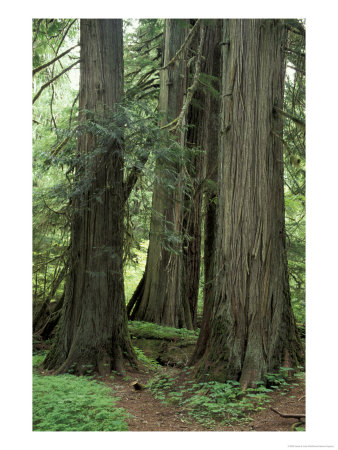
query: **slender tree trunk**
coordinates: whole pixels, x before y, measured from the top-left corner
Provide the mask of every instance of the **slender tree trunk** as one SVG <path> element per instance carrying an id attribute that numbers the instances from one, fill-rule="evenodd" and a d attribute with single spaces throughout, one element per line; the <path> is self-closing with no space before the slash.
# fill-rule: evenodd
<path id="1" fill-rule="evenodd" d="M 191 365 L 200 358 L 204 352 L 205 346 L 210 334 L 210 330 L 212 303 L 213 298 L 211 293 L 211 289 L 215 274 L 214 258 L 215 254 L 216 218 L 217 184 L 219 143 L 219 134 L 220 96 L 210 91 L 210 88 L 204 98 L 204 107 L 205 115 L 203 133 L 203 147 L 206 153 L 206 185 L 204 189 L 205 195 L 204 245 L 204 280 L 203 303 L 203 312 L 200 335 L 190 362 Z M 221 64 L 222 20 L 216 20 L 211 28 L 207 29 L 205 56 L 205 71 L 207 75 L 211 76 L 212 84 L 216 92 L 220 92 Z"/>
<path id="2" fill-rule="evenodd" d="M 261 379 L 265 373 L 278 371 L 281 366 L 290 367 L 301 361 L 303 354 L 291 306 L 286 257 L 283 181 L 283 152 L 282 145 L 272 132 L 282 133 L 282 120 L 274 114 L 274 108 L 283 104 L 284 72 L 283 45 L 285 41 L 285 28 L 280 20 L 254 20 L 224 20 L 222 83 L 221 146 L 218 168 L 218 197 L 215 274 L 212 290 L 213 301 L 211 313 L 210 335 L 206 342 L 196 368 L 199 376 L 208 372 L 215 379 L 223 381 L 228 379 L 239 380 L 244 388 Z"/>
<path id="3" fill-rule="evenodd" d="M 188 299 L 193 328 L 196 328 L 198 292 L 199 287 L 201 256 L 202 214 L 202 205 L 203 193 L 206 192 L 206 237 L 204 249 L 206 286 L 209 286 L 211 263 L 211 257 L 213 250 L 214 229 L 210 224 L 214 215 L 215 204 L 214 200 L 217 172 L 217 167 L 219 100 L 219 81 L 220 73 L 219 66 L 220 62 L 221 20 L 211 20 L 202 25 L 205 27 L 205 37 L 202 49 L 203 59 L 201 69 L 202 79 L 199 83 L 190 108 L 188 117 L 187 146 L 192 151 L 187 166 L 187 171 L 192 184 L 192 197 L 185 196 L 186 214 L 183 222 L 185 233 L 189 238 L 184 241 L 183 252 L 183 292 L 182 297 Z"/>
<path id="4" fill-rule="evenodd" d="M 127 328 L 127 319 L 125 310 L 122 261 L 123 257 L 123 205 L 124 201 L 123 178 L 123 160 L 121 143 L 114 140 L 102 144 L 94 134 L 85 130 L 78 138 L 78 152 L 81 158 L 81 164 L 77 169 L 77 174 L 80 179 L 76 194 L 72 197 L 73 214 L 71 230 L 71 257 L 70 272 L 66 285 L 65 299 L 56 341 L 45 362 L 45 367 L 60 373 L 66 372 L 71 368 L 76 373 L 84 373 L 88 366 L 102 374 L 108 373 L 112 370 L 123 371 L 124 361 L 128 360 L 133 363 L 135 358 Z M 88 119 L 99 125 L 109 118 L 117 103 L 121 101 L 123 90 L 123 61 L 122 20 L 115 19 L 93 20 L 83 19 L 81 23 L 81 53 L 79 106 L 80 110 L 80 122 L 85 128 Z"/>
<path id="5" fill-rule="evenodd" d="M 181 279 L 182 261 L 181 244 L 182 220 L 182 188 L 179 174 L 181 170 L 181 152 L 180 145 L 184 143 L 184 135 L 179 129 L 176 133 L 177 147 L 167 151 L 164 156 L 158 158 L 155 173 L 156 181 L 153 194 L 150 238 L 145 276 L 141 287 L 138 291 L 138 300 L 134 298 L 135 306 L 132 315 L 137 320 L 142 320 L 175 327 L 191 327 L 191 319 L 186 317 L 181 298 Z M 185 50 L 179 57 L 165 69 L 160 72 L 160 95 L 159 108 L 163 116 L 161 125 L 168 124 L 178 117 L 182 109 L 186 82 L 186 71 Z M 184 20 L 168 19 L 166 22 L 164 52 L 164 67 L 168 64 L 182 46 L 188 31 L 188 21 Z"/>
<path id="6" fill-rule="evenodd" d="M 62 269 L 57 277 L 54 281 L 51 288 L 50 292 L 47 297 L 43 302 L 43 303 L 36 307 L 36 309 L 33 320 L 33 334 L 41 335 L 47 324 L 51 318 L 51 315 L 54 314 L 55 310 L 51 305 L 51 301 L 54 297 L 57 290 L 64 279 L 66 275 L 67 271 L 67 264 L 62 268 Z"/>

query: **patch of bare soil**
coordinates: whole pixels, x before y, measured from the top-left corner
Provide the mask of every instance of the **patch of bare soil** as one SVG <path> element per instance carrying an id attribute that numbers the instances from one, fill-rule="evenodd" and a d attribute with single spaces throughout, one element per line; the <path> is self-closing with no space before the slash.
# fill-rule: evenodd
<path id="1" fill-rule="evenodd" d="M 116 405 L 125 409 L 131 415 L 127 421 L 129 427 L 129 431 L 207 431 L 202 425 L 191 423 L 187 417 L 178 406 L 164 405 L 161 401 L 154 398 L 149 389 L 135 390 L 131 381 L 126 381 L 121 377 L 117 376 L 113 381 L 107 379 L 105 383 L 111 386 L 115 395 L 120 398 Z M 128 371 L 128 375 L 133 381 L 137 380 L 141 385 L 145 385 L 150 377 L 148 374 L 143 374 L 139 372 Z"/>
<path id="2" fill-rule="evenodd" d="M 290 385 L 285 389 L 281 389 L 270 394 L 271 401 L 267 403 L 265 409 L 259 412 L 250 414 L 253 420 L 247 425 L 241 425 L 235 424 L 231 426 L 217 425 L 209 430 L 202 425 L 194 422 L 180 406 L 163 404 L 160 400 L 155 399 L 148 389 L 136 390 L 131 382 L 137 380 L 139 384 L 145 385 L 151 376 L 147 373 L 128 371 L 128 381 L 117 375 L 114 380 L 108 379 L 104 382 L 113 389 L 114 395 L 119 397 L 118 406 L 124 408 L 130 415 L 128 421 L 129 431 L 291 431 L 292 425 L 298 422 L 298 418 L 285 418 L 272 411 L 271 407 L 283 414 L 305 414 L 305 388 L 303 380 L 297 380 L 298 386 Z"/>

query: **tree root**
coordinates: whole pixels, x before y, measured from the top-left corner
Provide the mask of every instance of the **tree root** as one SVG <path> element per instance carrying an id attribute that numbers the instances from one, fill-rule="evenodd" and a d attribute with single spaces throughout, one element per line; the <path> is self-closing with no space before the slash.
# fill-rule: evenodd
<path id="1" fill-rule="evenodd" d="M 288 414 L 282 413 L 275 409 L 271 407 L 270 408 L 271 410 L 280 416 L 284 418 L 295 418 L 299 420 L 291 426 L 291 431 L 296 431 L 297 426 L 302 425 L 304 425 L 306 415 L 304 414 L 292 413 L 294 414 Z"/>
<path id="2" fill-rule="evenodd" d="M 304 425 L 304 422 L 302 421 L 297 421 L 299 422 L 295 422 L 291 427 L 291 431 L 298 431 L 296 430 L 297 426 Z"/>

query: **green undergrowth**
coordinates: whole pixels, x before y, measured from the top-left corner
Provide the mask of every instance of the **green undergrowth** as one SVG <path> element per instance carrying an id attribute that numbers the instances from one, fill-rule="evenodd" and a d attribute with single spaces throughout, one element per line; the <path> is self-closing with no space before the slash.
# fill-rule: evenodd
<path id="1" fill-rule="evenodd" d="M 146 263 L 147 255 L 148 241 L 144 240 L 139 243 L 139 248 L 134 248 L 132 251 L 132 257 L 126 264 L 124 270 L 124 281 L 126 304 L 129 301 L 138 285 L 138 284 L 141 279 L 144 272 Z"/>
<path id="2" fill-rule="evenodd" d="M 162 326 L 152 323 L 148 322 L 134 321 L 129 321 L 129 331 L 132 337 L 161 340 L 174 341 L 185 340 L 187 345 L 190 344 L 195 344 L 198 338 L 199 330 L 189 330 L 184 328 L 178 329 L 178 328 Z"/>
<path id="3" fill-rule="evenodd" d="M 267 374 L 264 381 L 258 381 L 255 387 L 242 390 L 238 382 L 234 381 L 228 381 L 224 383 L 213 381 L 196 382 L 189 368 L 184 368 L 181 375 L 172 376 L 165 373 L 158 374 L 148 382 L 148 387 L 156 398 L 167 404 L 172 404 L 181 407 L 187 414 L 192 419 L 208 428 L 212 428 L 217 424 L 225 425 L 238 424 L 247 424 L 251 422 L 250 414 L 264 409 L 270 400 L 270 394 L 275 390 L 279 389 L 281 394 L 286 394 L 291 382 L 287 375 L 292 369 L 282 368 L 280 373 L 274 374 Z M 304 373 L 296 373 L 292 379 L 292 384 L 297 386 L 297 377 L 303 377 Z"/>
<path id="4" fill-rule="evenodd" d="M 87 377 L 79 377 L 69 374 L 55 376 L 43 375 L 34 370 L 33 377 L 33 431 L 127 431 L 128 427 L 126 422 L 127 414 L 123 409 L 116 407 L 116 398 L 112 397 L 112 389 Z M 42 363 L 45 355 L 39 354 L 33 356 L 33 365 L 36 367 Z"/>
<path id="5" fill-rule="evenodd" d="M 143 365 L 144 369 L 148 372 L 156 372 L 160 370 L 161 366 L 156 360 L 145 355 L 142 350 L 134 346 L 134 350 L 136 354 L 138 361 Z"/>

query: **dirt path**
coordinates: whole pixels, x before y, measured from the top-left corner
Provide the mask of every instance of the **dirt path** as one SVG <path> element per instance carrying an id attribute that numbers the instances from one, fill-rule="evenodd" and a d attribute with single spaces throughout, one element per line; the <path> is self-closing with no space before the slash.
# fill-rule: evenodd
<path id="1" fill-rule="evenodd" d="M 128 377 L 132 381 L 126 381 L 121 377 L 115 377 L 114 381 L 108 380 L 105 383 L 112 387 L 115 396 L 119 397 L 118 406 L 123 408 L 131 415 L 127 422 L 129 426 L 129 431 L 209 431 L 200 424 L 193 422 L 179 406 L 173 406 L 164 404 L 152 396 L 151 392 L 146 389 L 137 391 L 131 386 L 131 382 L 137 379 L 139 383 L 145 385 L 151 376 L 137 372 L 128 372 Z M 303 381 L 299 381 L 299 386 L 289 386 L 287 391 L 281 390 L 271 393 L 271 401 L 266 405 L 266 409 L 250 415 L 253 419 L 250 425 L 218 426 L 214 427 L 211 431 L 290 431 L 292 425 L 298 419 L 281 417 L 269 408 L 272 407 L 283 413 L 294 414 L 292 413 L 305 414 L 305 387 Z"/>

